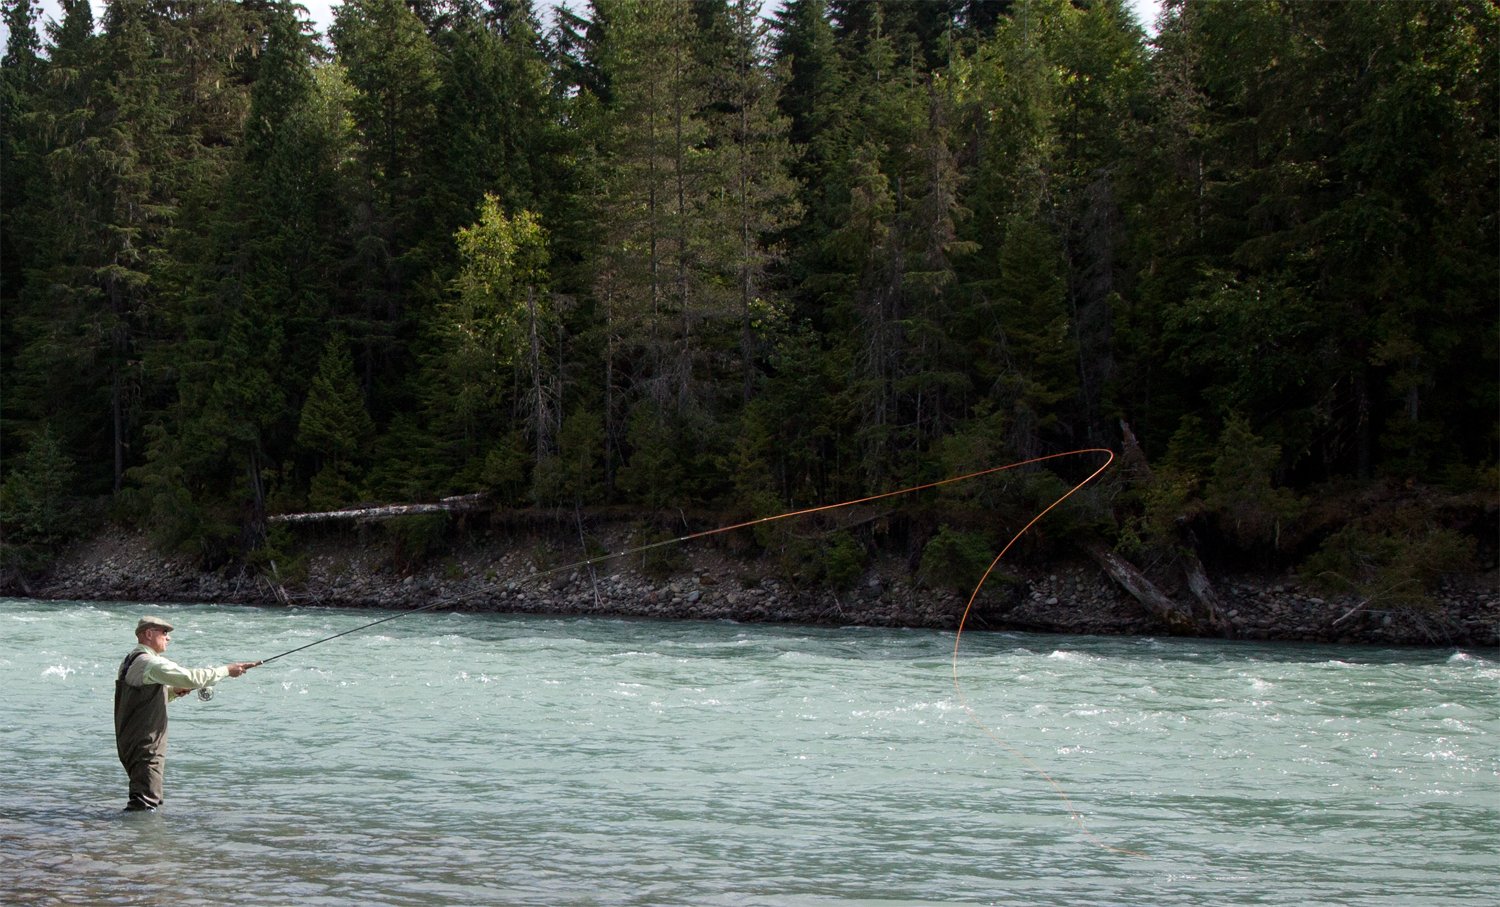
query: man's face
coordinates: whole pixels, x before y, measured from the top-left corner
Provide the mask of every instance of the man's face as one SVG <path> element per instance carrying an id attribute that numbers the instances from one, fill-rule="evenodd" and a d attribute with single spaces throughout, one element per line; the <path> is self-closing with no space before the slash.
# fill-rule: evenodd
<path id="1" fill-rule="evenodd" d="M 164 652 L 172 639 L 169 631 L 156 627 L 151 627 L 142 631 L 140 641 L 158 654 Z"/>

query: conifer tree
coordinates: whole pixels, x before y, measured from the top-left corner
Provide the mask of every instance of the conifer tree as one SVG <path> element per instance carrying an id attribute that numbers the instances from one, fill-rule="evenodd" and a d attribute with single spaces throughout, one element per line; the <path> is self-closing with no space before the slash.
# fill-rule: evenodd
<path id="1" fill-rule="evenodd" d="M 915 145 L 910 178 L 913 200 L 903 224 L 910 248 L 902 292 L 909 300 L 909 312 L 904 325 L 908 349 L 897 385 L 905 420 L 912 426 L 915 445 L 924 450 L 947 433 L 965 415 L 972 398 L 966 344 L 957 324 L 961 323 L 959 269 L 963 259 L 978 250 L 980 244 L 960 237 L 960 225 L 970 214 L 960 201 L 960 170 L 952 148 L 949 121 L 953 105 L 946 84 L 936 80 L 927 87 L 926 126 Z"/>
<path id="2" fill-rule="evenodd" d="M 283 390 L 292 400 L 300 397 L 333 330 L 360 331 L 358 302 L 348 299 L 343 288 L 342 262 L 349 255 L 352 183 L 349 162 L 354 142 L 348 124 L 349 91 L 338 66 L 314 66 L 318 51 L 296 7 L 278 2 L 271 8 L 269 29 L 252 91 L 240 159 L 228 175 L 227 186 L 240 187 L 219 212 L 223 219 L 217 236 L 220 265 L 210 270 L 231 275 L 224 289 L 241 286 L 248 296 L 268 306 L 285 325 L 286 361 L 275 365 Z"/>
<path id="3" fill-rule="evenodd" d="M 1144 122 L 1147 59 L 1143 34 L 1117 0 L 1108 0 L 1070 11 L 1049 41 L 1048 55 L 1063 75 L 1056 94 L 1057 162 L 1053 168 L 1056 191 L 1056 218 L 1067 270 L 1067 292 L 1072 330 L 1076 336 L 1078 410 L 1074 432 L 1080 442 L 1098 443 L 1113 438 L 1115 428 L 1106 407 L 1115 369 L 1111 337 L 1116 311 L 1128 284 L 1128 255 L 1124 213 L 1136 206 L 1144 190 L 1133 149 L 1138 147 Z"/>
<path id="4" fill-rule="evenodd" d="M 991 390 L 1011 419 L 1009 434 L 1013 451 L 1024 458 L 1042 452 L 1045 437 L 1056 438 L 1069 409 L 1064 405 L 1077 394 L 1077 348 L 1068 313 L 1063 259 L 1055 237 L 1043 226 L 1018 216 L 1007 225 L 1004 241 L 999 251 L 1000 271 L 995 298 L 1000 337 L 994 364 L 996 378 Z"/>
<path id="5" fill-rule="evenodd" d="M 595 215 L 604 229 L 601 246 L 593 257 L 594 293 L 604 308 L 607 366 L 605 423 L 609 455 L 622 446 L 630 409 L 645 400 L 657 420 L 700 404 L 704 386 L 697 381 L 705 327 L 723 319 L 728 311 L 722 291 L 707 280 L 710 269 L 698 260 L 704 236 L 698 231 L 719 161 L 702 144 L 708 134 L 701 113 L 705 105 L 704 83 L 693 43 L 695 32 L 690 6 L 663 0 L 603 5 L 610 26 L 600 54 L 612 88 L 613 103 L 606 116 L 604 155 L 610 170 Z"/>
<path id="6" fill-rule="evenodd" d="M 14 400 L 16 358 L 28 338 L 20 306 L 26 276 L 24 269 L 33 266 L 38 252 L 39 205 L 47 193 L 40 167 L 45 149 L 39 129 L 41 83 L 45 73 L 36 27 L 38 8 L 29 0 L 4 0 L 0 8 L 8 33 L 4 58 L 0 60 L 0 462 L 10 457 L 25 410 Z"/>
<path id="7" fill-rule="evenodd" d="M 0 61 L 0 197 L 4 203 L 0 207 L 0 305 L 13 312 L 24 276 L 20 268 L 35 253 L 26 247 L 30 231 L 24 225 L 24 215 L 35 202 L 29 195 L 39 190 L 37 169 L 41 147 L 40 136 L 34 134 L 38 119 L 36 112 L 45 69 L 36 24 L 39 10 L 32 0 L 2 0 L 0 8 L 8 33 L 4 56 Z M 0 322 L 0 348 L 8 361 L 15 348 L 11 326 Z"/>
<path id="8" fill-rule="evenodd" d="M 301 411 L 297 431 L 297 444 L 316 458 L 318 464 L 309 499 L 310 506 L 321 509 L 330 509 L 352 502 L 357 494 L 358 468 L 365 459 L 375 432 L 353 369 L 353 362 L 346 340 L 336 334 L 328 340 Z"/>
<path id="9" fill-rule="evenodd" d="M 925 402 L 942 365 L 913 360 L 913 329 L 927 334 L 923 341 L 935 353 L 940 346 L 930 329 L 941 320 L 952 244 L 952 220 L 959 215 L 940 102 L 930 93 L 920 72 L 901 60 L 892 36 L 884 30 L 882 12 L 875 8 L 850 44 L 845 63 L 851 104 L 835 135 L 838 147 L 846 149 L 840 164 L 823 175 L 834 192 L 824 202 L 825 215 L 835 226 L 822 238 L 818 273 L 810 274 L 803 290 L 832 297 L 831 314 L 824 315 L 833 342 L 851 344 L 853 370 L 846 404 L 861 426 L 854 435 L 866 485 L 878 484 L 914 469 L 924 427 L 916 411 L 919 398 Z"/>
<path id="10" fill-rule="evenodd" d="M 773 40 L 776 61 L 787 71 L 778 104 L 788 120 L 791 143 L 806 149 L 801 157 L 805 166 L 816 152 L 815 139 L 831 125 L 831 119 L 837 112 L 841 73 L 833 28 L 827 17 L 827 0 L 788 0 L 774 13 Z"/>
<path id="11" fill-rule="evenodd" d="M 414 293 L 431 269 L 433 255 L 445 238 L 430 232 L 430 207 L 424 191 L 425 164 L 435 147 L 436 93 L 440 83 L 435 47 L 423 23 L 401 0 L 351 0 L 338 7 L 330 35 L 354 93 L 349 106 L 359 137 L 357 156 L 361 170 L 352 231 L 353 248 L 346 269 L 353 295 L 362 305 L 360 321 L 369 327 L 362 335 L 351 337 L 364 361 L 365 380 L 375 394 L 371 406 L 378 415 L 405 392 L 399 377 L 411 362 L 405 341 L 422 306 L 434 303 L 437 292 Z"/>
<path id="12" fill-rule="evenodd" d="M 709 125 L 712 143 L 722 155 L 726 197 L 717 212 L 723 228 L 709 228 L 724 237 L 725 245 L 718 255 L 725 263 L 737 297 L 742 404 L 749 401 L 754 388 L 757 360 L 762 359 L 777 336 L 786 316 L 786 303 L 773 288 L 771 271 L 785 256 L 778 240 L 799 216 L 795 185 L 789 171 L 795 160 L 788 137 L 789 122 L 778 111 L 778 85 L 767 57 L 769 26 L 762 22 L 758 0 L 735 0 L 726 7 L 724 53 L 717 54 L 717 72 L 713 72 Z"/>
<path id="13" fill-rule="evenodd" d="M 1108 15 L 1045 0 L 1028 4 L 955 67 L 955 85 L 966 157 L 973 162 L 962 200 L 974 216 L 960 227 L 960 235 L 983 250 L 960 264 L 964 301 L 957 323 L 967 326 L 975 386 L 989 398 L 977 401 L 973 411 L 986 436 L 1001 431 L 1014 456 L 1029 456 L 1050 444 L 1064 442 L 1079 426 L 1079 376 L 1082 364 L 1077 317 L 1083 273 L 1095 266 L 1088 253 L 1069 258 L 1080 199 L 1091 199 L 1083 180 L 1099 179 L 1104 167 L 1082 126 L 1075 82 L 1089 82 L 1089 73 L 1069 74 L 1070 66 L 1083 66 L 1073 48 L 1081 17 L 1104 15 L 1103 30 L 1114 27 Z M 1090 350 L 1096 358 L 1107 356 L 1107 348 Z M 1092 299 L 1090 306 L 1104 306 L 1108 299 Z M 1126 53 L 1112 45 L 1111 54 Z"/>
<path id="14" fill-rule="evenodd" d="M 8 450 L 6 474 L 0 486 L 0 523 L 6 530 L 0 549 L 0 566 L 13 567 L 12 557 L 23 566 L 80 533 L 78 497 L 74 479 L 75 465 L 49 427 L 44 425 L 20 451 Z"/>
<path id="15" fill-rule="evenodd" d="M 611 101 L 608 78 L 603 67 L 603 41 L 608 29 L 608 3 L 602 6 L 590 2 L 591 11 L 587 15 L 574 10 L 567 1 L 555 7 L 555 23 L 551 33 L 552 64 L 555 75 L 555 90 L 560 97 L 584 95 L 605 106 Z"/>

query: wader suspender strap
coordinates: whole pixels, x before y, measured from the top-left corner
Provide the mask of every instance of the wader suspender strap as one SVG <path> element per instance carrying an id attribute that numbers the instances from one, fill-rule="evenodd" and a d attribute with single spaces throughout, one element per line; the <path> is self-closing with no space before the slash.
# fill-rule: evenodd
<path id="1" fill-rule="evenodd" d="M 119 682 L 124 682 L 127 673 L 130 667 L 136 659 L 145 654 L 144 652 L 135 652 L 130 655 L 122 664 L 117 680 Z"/>

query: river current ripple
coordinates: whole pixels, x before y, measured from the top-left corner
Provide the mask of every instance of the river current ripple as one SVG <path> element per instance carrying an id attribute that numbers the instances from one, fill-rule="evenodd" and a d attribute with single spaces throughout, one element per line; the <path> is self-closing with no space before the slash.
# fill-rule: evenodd
<path id="1" fill-rule="evenodd" d="M 576 905 L 1490 905 L 1500 887 L 1500 665 L 1495 652 L 965 633 L 954 670 L 952 633 L 423 613 L 314 647 L 221 684 L 213 701 L 174 703 L 165 808 L 153 815 L 122 814 L 126 788 L 110 732 L 113 677 L 140 614 L 158 612 L 177 623 L 169 655 L 190 666 L 269 657 L 382 615 L 338 610 L 0 601 L 1 751 L 10 767 L 0 784 L 0 900 L 12 904 Z"/>

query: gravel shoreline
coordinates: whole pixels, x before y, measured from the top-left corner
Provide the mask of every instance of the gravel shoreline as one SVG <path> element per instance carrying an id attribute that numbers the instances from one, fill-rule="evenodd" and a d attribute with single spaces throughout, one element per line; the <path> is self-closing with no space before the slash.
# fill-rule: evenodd
<path id="1" fill-rule="evenodd" d="M 360 543 L 359 533 L 330 533 L 308 540 L 305 580 L 277 585 L 246 572 L 205 574 L 187 563 L 155 554 L 144 535 L 107 535 L 81 542 L 64 552 L 45 575 L 25 583 L 11 579 L 4 593 L 42 600 L 122 601 L 337 607 L 403 610 L 420 607 L 480 612 L 954 629 L 963 614 L 967 596 L 915 586 L 903 561 L 876 563 L 850 590 L 803 589 L 770 575 L 766 564 L 709 546 L 682 546 L 669 575 L 648 574 L 637 559 L 626 557 L 559 569 L 544 562 L 567 564 L 574 558 L 540 537 L 477 533 L 409 573 L 397 572 L 385 546 Z M 1321 596 L 1305 590 L 1291 575 L 1215 577 L 1235 639 L 1481 648 L 1500 645 L 1500 588 L 1492 572 L 1451 577 L 1436 591 L 1431 609 L 1362 607 L 1354 598 Z M 970 613 L 965 629 L 1159 637 L 1171 631 L 1086 560 L 1020 568 L 992 580 Z"/>

